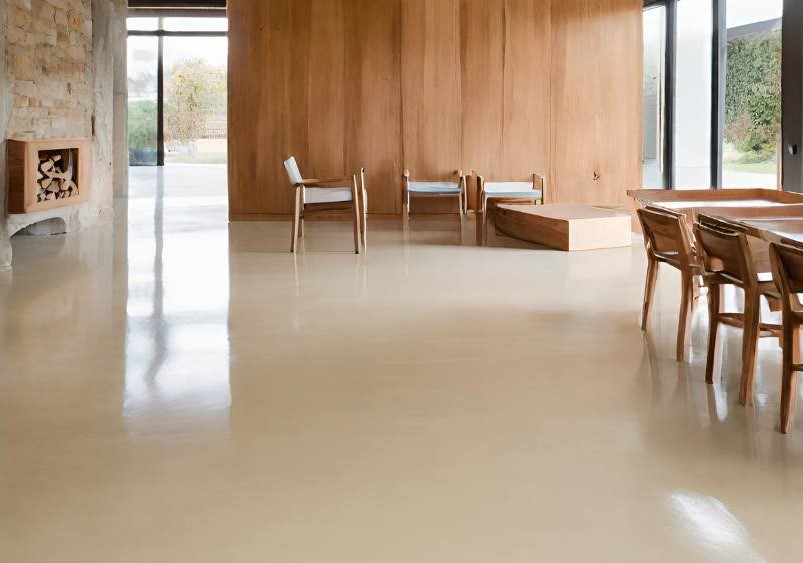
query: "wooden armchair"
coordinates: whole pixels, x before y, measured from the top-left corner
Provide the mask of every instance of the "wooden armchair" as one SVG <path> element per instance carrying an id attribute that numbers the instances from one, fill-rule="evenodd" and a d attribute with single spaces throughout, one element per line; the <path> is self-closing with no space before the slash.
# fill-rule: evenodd
<path id="1" fill-rule="evenodd" d="M 321 179 L 304 179 L 301 174 L 295 158 L 291 156 L 283 163 L 291 184 L 295 191 L 295 207 L 293 221 L 290 252 L 295 252 L 298 238 L 303 235 L 303 221 L 306 216 L 318 213 L 326 213 L 336 211 L 344 211 L 352 215 L 354 226 L 354 243 L 355 253 L 360 254 L 360 215 L 359 194 L 356 175 L 348 177 Z"/>
<path id="2" fill-rule="evenodd" d="M 487 204 L 490 199 L 512 199 L 529 200 L 533 202 L 543 204 L 546 190 L 546 180 L 544 176 L 533 173 L 531 178 L 523 181 L 490 181 L 472 169 L 472 174 L 476 177 L 477 189 L 479 200 L 479 209 L 483 215 L 483 229 L 487 223 Z"/>
<path id="3" fill-rule="evenodd" d="M 403 188 L 402 199 L 404 210 L 404 218 L 409 220 L 411 197 L 418 197 L 440 198 L 449 197 L 458 199 L 459 211 L 461 218 L 466 212 L 467 197 L 466 190 L 466 180 L 461 169 L 456 171 L 457 181 L 414 181 L 410 179 L 410 172 L 406 168 L 403 172 Z"/>

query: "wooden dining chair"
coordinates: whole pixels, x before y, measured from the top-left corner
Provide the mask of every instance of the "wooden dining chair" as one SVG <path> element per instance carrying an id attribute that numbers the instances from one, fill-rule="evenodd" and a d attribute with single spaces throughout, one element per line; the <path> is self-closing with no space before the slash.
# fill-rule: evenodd
<path id="1" fill-rule="evenodd" d="M 291 156 L 284 163 L 285 169 L 291 184 L 295 191 L 295 206 L 293 220 L 290 252 L 296 252 L 298 238 L 304 234 L 304 218 L 319 213 L 327 213 L 341 211 L 351 214 L 354 226 L 354 247 L 356 255 L 360 253 L 360 212 L 359 195 L 356 176 L 322 179 L 304 179 L 301 174 L 295 158 Z"/>
<path id="2" fill-rule="evenodd" d="M 803 371 L 803 366 L 800 362 L 800 330 L 803 323 L 803 309 L 798 294 L 803 293 L 803 247 L 772 243 L 770 247 L 770 256 L 775 284 L 780 293 L 782 316 L 782 347 L 783 351 L 782 368 L 782 383 L 780 413 L 780 429 L 782 433 L 787 433 L 791 430 L 794 417 L 797 389 L 798 372 Z"/>
<path id="3" fill-rule="evenodd" d="M 404 219 L 409 219 L 411 199 L 412 197 L 421 198 L 457 198 L 461 217 L 466 213 L 467 194 L 466 191 L 466 179 L 461 170 L 454 171 L 457 181 L 416 181 L 411 179 L 409 170 L 405 169 L 402 174 L 403 186 L 402 200 L 404 209 Z"/>
<path id="4" fill-rule="evenodd" d="M 684 216 L 664 209 L 648 207 L 636 210 L 643 231 L 647 261 L 647 268 L 642 315 L 642 330 L 646 332 L 653 302 L 659 264 L 666 264 L 679 270 L 681 274 L 681 298 L 678 325 L 676 351 L 677 361 L 685 361 L 689 334 L 689 328 L 695 295 L 695 278 L 701 273 L 699 260 Z"/>
<path id="5" fill-rule="evenodd" d="M 780 325 L 761 322 L 761 297 L 777 299 L 778 293 L 772 280 L 759 279 L 746 234 L 727 228 L 727 222 L 700 215 L 694 230 L 703 265 L 703 281 L 708 290 L 709 328 L 708 347 L 706 365 L 706 383 L 713 383 L 713 373 L 718 351 L 718 329 L 722 324 L 743 329 L 742 360 L 742 370 L 739 399 L 742 405 L 753 405 L 754 380 L 758 339 L 763 336 L 780 336 Z M 726 286 L 736 286 L 744 291 L 744 309 L 743 313 L 722 311 L 722 289 Z"/>

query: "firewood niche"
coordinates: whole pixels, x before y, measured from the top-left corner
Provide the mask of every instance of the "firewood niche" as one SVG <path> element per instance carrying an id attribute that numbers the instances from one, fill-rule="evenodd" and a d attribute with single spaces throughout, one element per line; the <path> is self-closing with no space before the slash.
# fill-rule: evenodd
<path id="1" fill-rule="evenodd" d="M 9 184 L 8 209 L 9 214 L 31 213 L 80 203 L 86 200 L 91 182 L 90 177 L 91 148 L 88 139 L 65 139 L 27 140 L 9 139 L 7 143 Z"/>

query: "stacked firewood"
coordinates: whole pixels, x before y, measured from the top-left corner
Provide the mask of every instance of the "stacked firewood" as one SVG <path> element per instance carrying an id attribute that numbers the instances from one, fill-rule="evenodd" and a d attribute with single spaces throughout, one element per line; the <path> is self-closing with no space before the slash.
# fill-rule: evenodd
<path id="1" fill-rule="evenodd" d="M 53 152 L 40 152 L 38 169 L 36 174 L 37 190 L 37 202 L 41 202 L 78 196 L 78 187 L 75 181 L 73 158 L 72 150 Z"/>

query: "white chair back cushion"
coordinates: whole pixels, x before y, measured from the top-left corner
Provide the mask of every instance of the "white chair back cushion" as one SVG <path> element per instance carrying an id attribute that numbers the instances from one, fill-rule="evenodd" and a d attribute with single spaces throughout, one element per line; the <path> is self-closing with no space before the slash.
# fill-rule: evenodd
<path id="1" fill-rule="evenodd" d="M 518 193 L 533 192 L 534 190 L 532 182 L 485 182 L 484 187 L 486 193 Z"/>
<path id="2" fill-rule="evenodd" d="M 285 161 L 284 162 L 284 166 L 291 184 L 294 185 L 302 182 L 303 178 L 301 174 L 296 161 L 292 156 Z"/>

